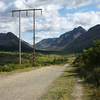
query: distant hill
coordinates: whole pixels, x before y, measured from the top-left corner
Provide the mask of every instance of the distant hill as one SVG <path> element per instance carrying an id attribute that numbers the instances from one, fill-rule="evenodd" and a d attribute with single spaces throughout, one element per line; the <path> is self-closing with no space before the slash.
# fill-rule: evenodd
<path id="1" fill-rule="evenodd" d="M 19 49 L 19 38 L 17 36 L 10 32 L 6 33 L 0 33 L 0 51 L 18 51 Z M 22 51 L 32 51 L 32 49 L 31 45 L 26 42 L 22 40 Z"/>
<path id="2" fill-rule="evenodd" d="M 45 50 L 51 50 L 55 51 L 56 50 L 60 50 L 67 46 L 68 45 L 80 36 L 80 35 L 85 33 L 87 31 L 85 29 L 80 26 L 76 28 L 71 31 L 67 32 L 63 34 L 58 38 L 53 38 L 45 39 L 36 44 L 37 49 L 39 49 L 42 50 L 40 49 Z"/>
<path id="3" fill-rule="evenodd" d="M 92 47 L 93 40 L 97 40 L 100 39 L 100 25 L 97 25 L 89 29 L 86 33 L 82 34 L 76 39 L 74 41 L 64 48 L 63 52 L 70 53 L 75 53 L 80 52 L 84 49 L 86 49 Z"/>

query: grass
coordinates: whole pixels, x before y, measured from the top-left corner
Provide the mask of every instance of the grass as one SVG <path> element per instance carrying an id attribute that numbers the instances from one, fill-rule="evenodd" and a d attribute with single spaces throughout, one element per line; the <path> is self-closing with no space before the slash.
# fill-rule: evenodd
<path id="1" fill-rule="evenodd" d="M 22 53 L 22 63 L 21 65 L 17 64 L 19 63 L 19 56 L 18 52 L 0 52 L 0 72 L 9 72 L 15 70 L 28 68 L 33 67 L 38 67 L 52 65 L 64 64 L 67 63 L 68 57 L 67 55 L 50 54 L 43 54 L 38 52 L 37 54 L 36 52 L 36 64 L 34 66 L 32 65 L 33 57 L 32 53 Z"/>
<path id="2" fill-rule="evenodd" d="M 84 87 L 84 100 L 100 100 L 100 88 L 97 88 L 92 85 L 85 82 L 83 85 Z"/>
<path id="3" fill-rule="evenodd" d="M 49 87 L 49 92 L 48 90 L 47 94 L 44 95 L 41 100 L 71 100 L 71 95 L 73 87 L 74 87 L 75 81 L 76 80 L 74 76 L 74 68 L 73 67 L 70 67 L 66 68 L 66 69 L 62 75 L 54 81 L 52 85 Z"/>

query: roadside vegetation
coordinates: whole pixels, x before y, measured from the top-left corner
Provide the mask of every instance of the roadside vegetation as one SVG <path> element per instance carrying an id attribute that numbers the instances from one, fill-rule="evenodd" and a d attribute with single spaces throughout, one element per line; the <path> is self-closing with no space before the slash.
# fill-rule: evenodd
<path id="1" fill-rule="evenodd" d="M 33 57 L 32 53 L 22 53 L 22 63 L 21 65 L 17 64 L 19 63 L 19 56 L 18 52 L 0 52 L 0 72 L 9 72 L 14 70 L 27 68 L 32 67 L 38 67 L 43 66 L 54 65 L 63 64 L 67 63 L 68 59 L 67 55 L 50 54 L 43 54 L 38 52 L 37 54 L 36 52 L 36 62 L 33 66 L 32 62 L 33 63 L 32 61 Z"/>
<path id="2" fill-rule="evenodd" d="M 47 94 L 44 95 L 41 100 L 72 100 L 72 98 L 71 94 L 73 90 L 73 89 L 76 79 L 74 75 L 75 73 L 76 75 L 75 71 L 75 68 L 74 68 L 70 66 L 67 68 L 66 69 L 60 77 L 56 79 L 53 83 L 49 88 L 49 92 L 48 90 Z"/>
<path id="3" fill-rule="evenodd" d="M 86 95 L 85 100 L 100 100 L 100 40 L 96 40 L 95 42 L 94 40 L 93 48 L 89 48 L 88 50 L 85 50 L 78 56 L 77 57 L 73 63 L 76 68 L 77 66 L 77 71 L 82 79 L 86 82 L 84 82 L 85 84 L 84 83 L 85 89 L 85 93 Z"/>

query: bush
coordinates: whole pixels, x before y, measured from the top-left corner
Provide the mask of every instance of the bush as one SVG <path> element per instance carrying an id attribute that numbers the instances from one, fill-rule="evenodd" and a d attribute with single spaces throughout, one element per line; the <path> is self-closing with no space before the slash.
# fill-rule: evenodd
<path id="1" fill-rule="evenodd" d="M 76 58 L 74 62 L 73 61 L 74 66 L 78 66 L 78 68 L 77 69 L 80 74 L 87 82 L 92 84 L 96 87 L 100 87 L 100 40 L 96 40 L 98 41 L 94 41 L 93 48 L 89 48 L 88 50 L 83 50 L 82 54 L 81 54 Z"/>

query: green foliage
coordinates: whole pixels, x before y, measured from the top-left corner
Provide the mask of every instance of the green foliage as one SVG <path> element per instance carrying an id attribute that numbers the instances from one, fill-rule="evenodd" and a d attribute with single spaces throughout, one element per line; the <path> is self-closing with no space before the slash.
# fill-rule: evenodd
<path id="1" fill-rule="evenodd" d="M 89 48 L 88 50 L 83 50 L 82 54 L 81 54 L 77 57 L 73 63 L 75 64 L 73 65 L 77 67 L 77 70 L 82 78 L 84 78 L 86 82 L 92 86 L 92 88 L 94 87 L 96 91 L 94 92 L 93 92 L 95 96 L 93 97 L 96 98 L 100 98 L 100 94 L 99 95 L 95 95 L 97 94 L 100 93 L 100 92 L 99 93 L 98 90 L 99 87 L 99 92 L 100 90 L 100 40 L 96 40 L 95 42 L 94 40 L 93 48 Z M 98 99 L 92 99 L 95 100 L 100 100 Z"/>
<path id="2" fill-rule="evenodd" d="M 49 54 L 43 54 L 38 52 L 37 54 L 36 52 L 36 62 L 33 66 L 33 59 L 32 61 L 33 57 L 32 53 L 22 53 L 22 63 L 21 65 L 17 64 L 19 63 L 19 56 L 18 52 L 0 52 L 0 72 L 8 72 L 18 69 L 23 69 L 29 67 L 30 67 L 45 66 L 55 64 L 65 64 L 67 62 L 67 58 L 65 54 L 65 56 L 63 55 Z"/>
<path id="3" fill-rule="evenodd" d="M 100 78 L 99 80 L 100 76 L 100 41 L 98 40 L 96 41 L 94 41 L 94 45 L 93 48 L 89 48 L 88 50 L 83 50 L 83 53 L 78 56 L 75 60 L 74 62 L 75 66 L 79 66 L 78 70 L 80 71 L 82 78 L 83 76 L 86 80 L 86 81 L 90 82 L 90 83 L 95 85 L 96 87 L 100 86 Z"/>

